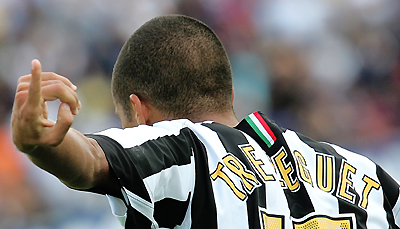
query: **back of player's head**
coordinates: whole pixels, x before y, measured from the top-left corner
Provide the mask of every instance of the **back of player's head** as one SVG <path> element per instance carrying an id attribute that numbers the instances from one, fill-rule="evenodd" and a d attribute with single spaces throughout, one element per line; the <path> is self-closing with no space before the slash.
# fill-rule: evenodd
<path id="1" fill-rule="evenodd" d="M 150 104 L 169 117 L 176 118 L 195 118 L 199 115 L 207 113 L 217 113 L 232 109 L 232 76 L 230 64 L 224 47 L 214 32 L 205 24 L 195 19 L 181 15 L 169 15 L 152 19 L 140 27 L 127 41 L 122 48 L 114 67 L 112 87 L 114 100 L 121 104 L 126 116 L 130 118 L 130 107 L 129 94 L 136 94 L 139 98 L 147 100 Z"/>

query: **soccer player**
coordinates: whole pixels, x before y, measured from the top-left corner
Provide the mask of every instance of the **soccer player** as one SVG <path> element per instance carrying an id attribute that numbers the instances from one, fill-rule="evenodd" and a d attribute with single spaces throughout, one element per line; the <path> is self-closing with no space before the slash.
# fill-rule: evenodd
<path id="1" fill-rule="evenodd" d="M 38 60 L 32 60 L 32 73 L 19 79 L 12 116 L 13 140 L 18 149 L 27 154 L 34 164 L 56 176 L 69 187 L 107 195 L 113 212 L 127 228 L 198 228 L 217 229 L 312 228 L 400 228 L 400 214 L 399 184 L 377 165 L 364 157 L 332 144 L 317 142 L 291 130 L 280 127 L 259 112 L 254 112 L 239 123 L 235 117 L 232 104 L 233 98 L 232 75 L 229 61 L 223 45 L 211 29 L 201 22 L 192 18 L 180 15 L 168 15 L 150 20 L 137 30 L 124 45 L 115 64 L 112 81 L 112 93 L 117 113 L 122 121 L 122 129 L 114 128 L 92 134 L 84 135 L 70 127 L 80 108 L 75 86 L 65 77 L 52 73 L 41 72 L 41 66 Z M 61 100 L 56 123 L 48 119 L 46 101 Z"/>

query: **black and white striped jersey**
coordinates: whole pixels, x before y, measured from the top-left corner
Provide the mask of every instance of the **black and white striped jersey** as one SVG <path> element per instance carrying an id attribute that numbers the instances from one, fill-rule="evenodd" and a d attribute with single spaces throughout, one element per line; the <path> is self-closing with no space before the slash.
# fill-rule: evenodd
<path id="1" fill-rule="evenodd" d="M 400 201 L 399 197 L 400 185 L 380 167 L 365 157 L 359 155 L 332 144 L 314 141 L 298 133 L 279 127 L 257 111 L 243 120 L 235 129 L 213 122 L 193 123 L 188 120 L 177 120 L 157 122 L 152 126 L 143 125 L 133 128 L 119 129 L 113 128 L 87 136 L 96 139 L 104 151 L 111 167 L 121 183 L 122 199 L 108 195 L 112 210 L 126 228 L 166 228 L 237 229 L 291 228 L 302 229 L 329 228 L 400 228 Z"/>

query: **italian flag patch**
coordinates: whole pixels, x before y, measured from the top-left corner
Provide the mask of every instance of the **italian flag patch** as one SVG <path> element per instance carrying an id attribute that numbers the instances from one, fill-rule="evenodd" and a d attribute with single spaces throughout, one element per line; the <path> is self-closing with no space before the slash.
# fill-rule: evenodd
<path id="1" fill-rule="evenodd" d="M 244 118 L 247 122 L 258 135 L 267 145 L 269 147 L 271 147 L 274 143 L 276 141 L 276 137 L 265 121 L 258 112 L 255 112 Z"/>

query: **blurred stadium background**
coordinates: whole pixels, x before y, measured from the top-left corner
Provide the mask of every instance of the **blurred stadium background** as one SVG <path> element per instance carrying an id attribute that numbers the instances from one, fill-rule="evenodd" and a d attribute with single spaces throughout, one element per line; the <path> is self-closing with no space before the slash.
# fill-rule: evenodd
<path id="1" fill-rule="evenodd" d="M 95 194 L 80 193 L 64 187 L 58 180 L 30 164 L 25 156 L 15 151 L 10 139 L 9 121 L 15 87 L 18 77 L 30 73 L 30 61 L 34 58 L 40 59 L 45 71 L 54 71 L 71 79 L 78 87 L 78 92 L 83 106 L 79 115 L 75 117 L 74 128 L 86 133 L 120 125 L 114 111 L 109 88 L 112 68 L 122 44 L 141 24 L 155 16 L 173 13 L 185 14 L 202 20 L 215 30 L 225 45 L 232 63 L 236 98 L 235 107 L 239 120 L 254 110 L 261 110 L 281 125 L 301 132 L 313 138 L 338 144 L 372 158 L 393 175 L 396 179 L 400 179 L 400 115 L 400 1 L 394 0 L 228 0 L 0 0 L 0 218 L 0 228 L 21 229 L 57 228 L 61 229 L 98 228 L 120 228 L 111 213 L 106 198 Z M 52 103 L 50 107 L 55 118 L 57 103 Z"/>

